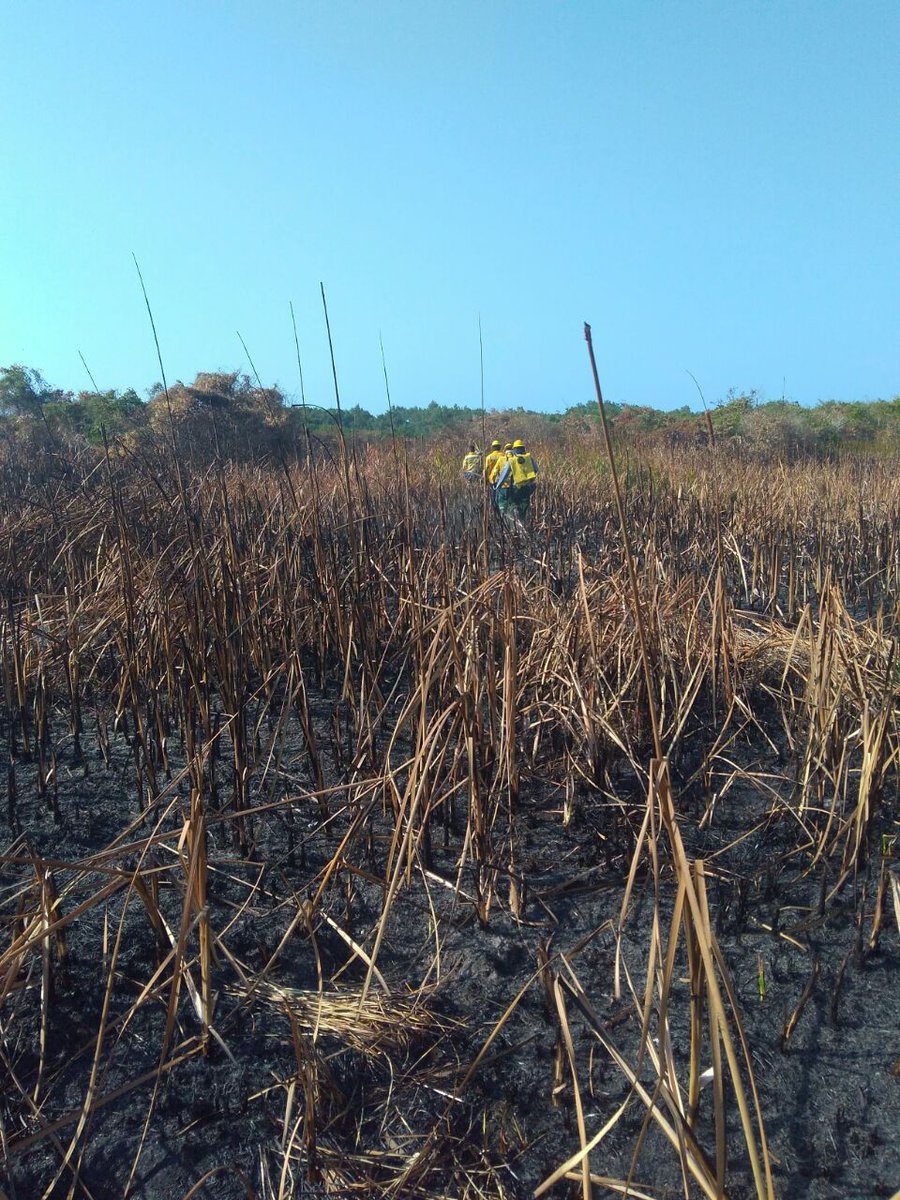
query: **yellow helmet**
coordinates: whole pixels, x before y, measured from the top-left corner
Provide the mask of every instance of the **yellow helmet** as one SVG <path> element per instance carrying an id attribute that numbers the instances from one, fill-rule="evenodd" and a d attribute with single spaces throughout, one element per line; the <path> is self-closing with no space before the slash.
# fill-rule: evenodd
<path id="1" fill-rule="evenodd" d="M 512 445 L 510 443 L 506 443 L 503 448 L 504 451 L 508 451 L 512 449 Z"/>
<path id="2" fill-rule="evenodd" d="M 501 442 L 496 439 L 491 442 L 491 448 L 497 450 L 501 449 Z"/>
<path id="3" fill-rule="evenodd" d="M 512 450 L 520 449 L 524 449 L 524 444 L 521 439 L 517 439 L 512 445 Z"/>

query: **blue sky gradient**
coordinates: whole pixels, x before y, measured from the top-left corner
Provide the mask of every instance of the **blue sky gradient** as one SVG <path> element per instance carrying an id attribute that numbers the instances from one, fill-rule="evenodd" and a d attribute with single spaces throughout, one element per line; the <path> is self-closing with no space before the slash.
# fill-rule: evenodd
<path id="1" fill-rule="evenodd" d="M 101 387 L 148 387 L 160 374 L 131 252 L 140 262 L 155 315 L 168 379 L 190 380 L 198 370 L 249 369 L 239 330 L 265 383 L 300 392 L 288 301 L 294 302 L 308 400 L 329 404 L 334 394 L 318 283 L 325 281 L 343 403 L 383 411 L 382 335 L 394 404 L 479 403 L 478 320 L 483 328 L 486 405 L 556 410 L 592 397 L 581 322 L 592 323 L 605 396 L 612 400 L 669 407 L 699 403 L 689 368 L 712 403 L 732 387 L 801 401 L 886 398 L 900 392 L 897 286 L 900 278 L 900 4 L 873 0 L 630 2 L 256 2 L 122 4 L 41 2 L 0 7 L 0 37 L 7 49 L 0 81 L 0 366 L 22 361 L 62 388 L 89 387 L 79 350 Z"/>

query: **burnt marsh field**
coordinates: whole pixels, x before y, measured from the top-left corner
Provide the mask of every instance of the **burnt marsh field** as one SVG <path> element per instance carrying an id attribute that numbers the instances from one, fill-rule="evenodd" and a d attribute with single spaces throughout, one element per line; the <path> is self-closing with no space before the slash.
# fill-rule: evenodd
<path id="1" fill-rule="evenodd" d="M 505 524 L 441 449 L 412 454 L 399 440 L 256 464 L 189 465 L 160 454 L 0 448 L 0 731 L 7 754 L 0 873 L 0 1181 L 9 1198 L 380 1197 L 891 1197 L 900 1186 L 900 842 L 898 602 L 900 595 L 900 474 L 893 459 L 775 462 L 720 445 L 631 448 L 619 463 L 625 538 L 612 475 L 596 444 L 534 447 L 542 469 L 527 529 Z"/>

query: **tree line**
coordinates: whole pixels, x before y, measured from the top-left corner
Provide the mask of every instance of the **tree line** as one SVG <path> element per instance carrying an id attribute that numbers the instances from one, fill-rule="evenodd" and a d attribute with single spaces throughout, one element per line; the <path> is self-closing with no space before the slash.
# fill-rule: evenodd
<path id="1" fill-rule="evenodd" d="M 543 443 L 597 437 L 599 418 L 595 402 L 576 404 L 559 413 L 538 413 L 520 408 L 484 414 L 480 408 L 458 405 L 398 406 L 377 415 L 358 405 L 341 409 L 313 404 L 289 404 L 278 387 L 267 388 L 241 372 L 200 372 L 191 384 L 153 385 L 145 401 L 133 388 L 73 392 L 51 387 L 36 369 L 17 364 L 0 369 L 0 434 L 57 445 L 110 446 L 122 453 L 174 438 L 183 452 L 200 459 L 222 456 L 244 459 L 334 441 L 339 435 L 364 441 L 386 438 L 476 440 L 517 436 Z M 756 393 L 733 390 L 703 412 L 684 407 L 667 411 L 647 406 L 609 403 L 606 410 L 619 438 L 625 441 L 657 441 L 677 445 L 705 444 L 710 439 L 731 439 L 748 451 L 783 457 L 830 456 L 845 452 L 896 453 L 900 448 L 900 397 L 866 402 L 827 401 L 810 408 L 785 400 L 762 402 Z"/>

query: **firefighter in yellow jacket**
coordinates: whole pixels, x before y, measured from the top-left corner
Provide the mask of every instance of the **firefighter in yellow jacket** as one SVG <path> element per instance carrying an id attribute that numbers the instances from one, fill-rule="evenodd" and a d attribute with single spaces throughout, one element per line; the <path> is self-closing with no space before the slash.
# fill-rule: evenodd
<path id="1" fill-rule="evenodd" d="M 484 467 L 484 478 L 486 482 L 491 483 L 495 467 L 502 463 L 505 457 L 502 450 L 500 441 L 496 439 L 492 441 L 490 450 L 485 458 Z"/>
<path id="2" fill-rule="evenodd" d="M 501 472 L 506 466 L 512 451 L 511 443 L 507 443 L 500 452 L 499 456 L 492 465 L 488 480 L 492 490 L 492 496 L 495 507 L 501 515 L 505 514 L 509 506 L 509 501 L 511 481 L 511 477 L 507 476 L 501 488 L 497 483 Z"/>
<path id="3" fill-rule="evenodd" d="M 495 486 L 495 492 L 501 512 L 512 509 L 519 523 L 524 524 L 535 489 L 539 465 L 520 440 L 515 440 L 507 459 L 497 475 Z M 505 486 L 508 490 L 508 498 L 506 503 L 501 504 L 501 494 Z"/>
<path id="4" fill-rule="evenodd" d="M 467 482 L 477 482 L 482 476 L 482 456 L 475 442 L 470 443 L 469 452 L 464 456 L 462 466 L 462 473 Z"/>

